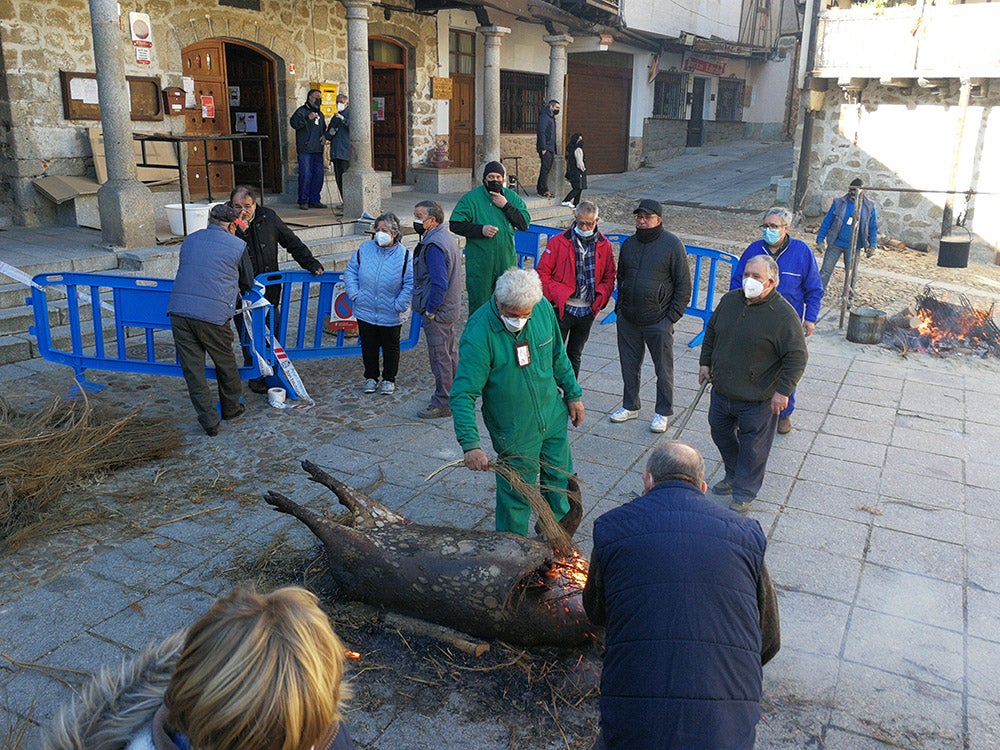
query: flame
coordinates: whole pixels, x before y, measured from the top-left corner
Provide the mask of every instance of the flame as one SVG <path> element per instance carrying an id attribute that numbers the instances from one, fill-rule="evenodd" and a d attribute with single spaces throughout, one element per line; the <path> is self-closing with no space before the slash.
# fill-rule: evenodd
<path id="1" fill-rule="evenodd" d="M 360 660 L 362 655 L 358 652 L 349 650 L 345 650 L 345 657 L 352 660 Z"/>
<path id="2" fill-rule="evenodd" d="M 557 587 L 569 590 L 582 590 L 586 582 L 589 571 L 589 561 L 574 549 L 568 554 L 555 559 L 550 567 L 543 576 L 553 588 Z"/>

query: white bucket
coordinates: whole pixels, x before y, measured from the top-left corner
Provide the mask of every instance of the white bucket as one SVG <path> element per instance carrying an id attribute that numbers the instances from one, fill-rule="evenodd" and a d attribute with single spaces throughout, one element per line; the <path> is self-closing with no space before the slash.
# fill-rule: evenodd
<path id="1" fill-rule="evenodd" d="M 195 204 L 189 203 L 184 205 L 184 213 L 186 217 L 188 234 L 207 227 L 210 208 L 217 203 L 207 204 Z M 181 204 L 166 204 L 165 208 L 170 227 L 171 233 L 176 236 L 184 236 L 184 229 L 181 210 Z"/>

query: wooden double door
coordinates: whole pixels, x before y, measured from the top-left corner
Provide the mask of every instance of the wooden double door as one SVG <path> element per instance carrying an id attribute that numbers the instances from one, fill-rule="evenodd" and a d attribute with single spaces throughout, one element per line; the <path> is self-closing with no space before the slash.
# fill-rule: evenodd
<path id="1" fill-rule="evenodd" d="M 188 146 L 187 180 L 191 198 L 208 197 L 209 181 L 213 200 L 227 198 L 235 184 L 246 183 L 258 188 L 262 166 L 264 191 L 281 193 L 280 131 L 277 112 L 275 59 L 249 46 L 217 39 L 205 39 L 182 50 L 182 73 L 194 79 L 195 107 L 184 109 L 186 135 L 226 135 L 239 132 L 251 132 L 268 137 L 261 142 L 260 155 L 253 144 L 243 144 L 242 155 L 239 146 L 234 147 L 236 156 L 249 164 L 234 167 L 226 164 L 208 164 L 209 160 L 233 161 L 234 145 L 227 141 L 207 141 L 207 151 L 204 142 L 191 142 Z"/>
<path id="2" fill-rule="evenodd" d="M 407 163 L 406 155 L 407 133 L 406 126 L 405 70 L 402 66 L 386 65 L 372 62 L 370 69 L 370 82 L 373 102 L 372 109 L 372 140 L 374 170 L 391 172 L 393 183 L 405 183 Z"/>

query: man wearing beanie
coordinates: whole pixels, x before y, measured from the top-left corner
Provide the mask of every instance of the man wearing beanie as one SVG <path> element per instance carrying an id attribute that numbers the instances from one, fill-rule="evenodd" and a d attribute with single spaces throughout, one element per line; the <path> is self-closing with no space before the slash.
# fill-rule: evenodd
<path id="1" fill-rule="evenodd" d="M 178 359 L 200 424 L 209 436 L 217 436 L 220 422 L 215 399 L 206 380 L 206 352 L 215 366 L 222 420 L 236 419 L 246 410 L 241 403 L 242 385 L 233 348 L 233 332 L 230 322 L 235 312 L 235 304 L 239 293 L 247 291 L 253 287 L 253 272 L 245 242 L 234 235 L 240 210 L 227 203 L 212 206 L 208 227 L 188 235 L 180 249 L 179 266 L 167 307 Z"/>
<path id="2" fill-rule="evenodd" d="M 623 403 L 610 416 L 610 422 L 619 423 L 638 417 L 640 407 L 639 391 L 644 349 L 648 349 L 655 369 L 656 381 L 655 412 L 650 423 L 650 431 L 657 433 L 666 432 L 673 409 L 673 326 L 682 317 L 691 298 L 692 282 L 684 245 L 675 235 L 664 230 L 662 222 L 662 205 L 657 201 L 643 198 L 634 211 L 637 232 L 622 243 L 617 272 L 618 292 L 617 305 L 617 339 L 623 383 Z"/>
<path id="3" fill-rule="evenodd" d="M 483 185 L 468 192 L 459 201 L 450 218 L 451 231 L 466 238 L 466 287 L 468 295 L 470 315 L 490 299 L 497 279 L 507 270 L 517 265 L 514 238 L 515 231 L 526 230 L 530 222 L 530 215 L 523 200 L 514 192 L 505 187 L 506 170 L 499 161 L 489 161 L 484 168 Z"/>

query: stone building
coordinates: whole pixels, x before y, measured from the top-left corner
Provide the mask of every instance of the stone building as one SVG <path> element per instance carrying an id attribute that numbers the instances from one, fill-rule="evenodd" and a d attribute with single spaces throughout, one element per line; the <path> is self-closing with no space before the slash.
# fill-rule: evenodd
<path id="1" fill-rule="evenodd" d="M 843 2 L 827 10 L 811 0 L 808 11 L 816 20 L 806 33 L 814 36 L 812 62 L 805 58 L 800 72 L 805 104 L 796 141 L 796 206 L 807 215 L 820 216 L 856 175 L 876 190 L 868 194 L 878 205 L 881 233 L 915 246 L 936 246 L 937 239 L 961 218 L 975 235 L 975 246 L 1000 248 L 1000 169 L 1000 116 L 995 108 L 1000 101 L 1000 50 L 994 40 L 1000 25 L 1000 6 L 987 3 L 936 5 L 920 2 L 894 4 Z"/>

